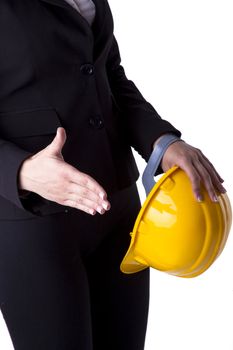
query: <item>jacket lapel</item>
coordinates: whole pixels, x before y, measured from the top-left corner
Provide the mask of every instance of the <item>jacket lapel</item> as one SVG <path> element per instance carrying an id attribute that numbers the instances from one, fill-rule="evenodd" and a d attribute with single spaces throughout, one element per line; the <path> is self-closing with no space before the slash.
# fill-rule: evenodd
<path id="1" fill-rule="evenodd" d="M 52 5 L 64 7 L 67 8 L 65 7 L 69 8 L 71 6 L 64 0 L 40 0 L 51 4 L 52 4 Z"/>
<path id="2" fill-rule="evenodd" d="M 80 13 L 64 0 L 39 0 L 39 1 L 63 8 L 68 9 L 70 14 L 72 14 L 73 19 L 78 22 L 78 27 L 83 26 L 83 29 L 87 31 L 89 35 L 93 36 L 94 42 L 94 60 L 98 58 L 99 53 L 103 47 L 102 47 L 105 43 L 105 38 L 103 39 L 103 29 L 106 24 L 106 19 L 109 10 L 109 6 L 106 0 L 92 0 L 94 3 L 96 8 L 96 12 L 93 24 L 90 26 L 88 22 Z"/>
<path id="3" fill-rule="evenodd" d="M 94 21 L 91 28 L 88 22 L 80 13 L 64 0 L 40 0 L 40 1 L 48 3 L 52 5 L 62 7 L 68 9 L 68 10 L 73 12 L 74 16 L 76 16 L 77 20 L 78 21 L 82 23 L 87 29 L 92 30 L 95 35 L 95 38 L 97 35 L 99 31 L 100 33 L 104 20 L 105 12 L 105 8 L 106 8 L 103 0 L 102 1 L 96 0 L 91 0 L 94 2 L 96 9 L 96 13 Z"/>

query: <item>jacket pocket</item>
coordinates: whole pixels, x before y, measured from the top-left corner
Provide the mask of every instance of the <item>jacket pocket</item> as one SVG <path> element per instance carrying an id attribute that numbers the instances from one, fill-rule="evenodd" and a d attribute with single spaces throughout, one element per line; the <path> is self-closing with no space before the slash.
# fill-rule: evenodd
<path id="1" fill-rule="evenodd" d="M 19 111 L 0 112 L 0 133 L 1 137 L 5 138 L 9 138 L 24 137 L 38 135 L 44 135 L 52 133 L 56 133 L 57 127 L 62 126 L 59 118 L 55 108 L 47 108 L 45 109 L 39 108 L 35 109 L 31 109 Z"/>
<path id="2" fill-rule="evenodd" d="M 32 152 L 41 150 L 41 148 L 45 147 L 52 141 L 55 136 L 58 127 L 62 125 L 57 112 L 55 108 L 51 107 L 46 108 L 40 108 L 14 111 L 0 112 L 0 138 L 11 141 L 23 148 Z"/>

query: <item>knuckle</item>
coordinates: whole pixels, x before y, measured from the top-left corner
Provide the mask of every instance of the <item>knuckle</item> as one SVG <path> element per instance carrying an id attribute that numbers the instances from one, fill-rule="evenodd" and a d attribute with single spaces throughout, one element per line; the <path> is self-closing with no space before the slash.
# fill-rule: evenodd
<path id="1" fill-rule="evenodd" d="M 200 176 L 197 174 L 193 174 L 192 176 L 192 180 L 195 184 L 199 184 L 200 182 Z"/>
<path id="2" fill-rule="evenodd" d="M 185 153 L 186 154 L 182 154 L 180 157 L 180 160 L 181 164 L 186 164 L 191 162 L 191 158 L 190 155 Z"/>
<path id="3" fill-rule="evenodd" d="M 86 187 L 81 190 L 81 195 L 84 197 L 88 197 L 89 193 L 89 191 Z"/>
<path id="4" fill-rule="evenodd" d="M 198 148 L 196 146 L 195 150 L 197 153 L 202 154 L 202 151 Z"/>
<path id="5" fill-rule="evenodd" d="M 81 184 L 86 187 L 88 185 L 89 181 L 88 175 L 83 175 L 82 179 L 81 180 Z"/>
<path id="6" fill-rule="evenodd" d="M 194 151 L 191 151 L 190 155 L 190 159 L 193 160 L 197 161 L 198 159 L 199 161 L 199 154 L 196 150 L 192 150 Z"/>
<path id="7" fill-rule="evenodd" d="M 210 175 L 211 174 L 207 173 L 205 175 L 205 182 L 209 184 L 211 183 L 212 185 L 212 180 Z"/>
<path id="8" fill-rule="evenodd" d="M 180 158 L 180 160 L 181 162 L 185 162 L 187 158 L 187 155 L 183 153 L 182 153 L 179 158 Z"/>
<path id="9" fill-rule="evenodd" d="M 75 203 L 82 204 L 84 203 L 84 199 L 81 197 L 77 197 L 75 201 L 77 202 Z"/>
<path id="10" fill-rule="evenodd" d="M 84 209 L 83 208 L 83 206 L 77 202 L 74 202 L 74 207 L 80 210 Z"/>
<path id="11" fill-rule="evenodd" d="M 101 206 L 100 204 L 96 203 L 95 203 L 93 207 L 94 207 L 95 210 L 99 209 L 97 208 Z"/>
<path id="12" fill-rule="evenodd" d="M 73 202 L 73 206 L 78 209 L 82 208 L 81 207 L 81 206 L 78 202 L 74 201 Z"/>

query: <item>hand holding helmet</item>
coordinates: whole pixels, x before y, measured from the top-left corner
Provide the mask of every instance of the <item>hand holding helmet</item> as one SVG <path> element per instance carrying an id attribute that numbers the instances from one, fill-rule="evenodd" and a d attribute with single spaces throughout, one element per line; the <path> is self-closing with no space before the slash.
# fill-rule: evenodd
<path id="1" fill-rule="evenodd" d="M 200 201 L 202 200 L 201 187 L 201 183 L 203 183 L 212 201 L 218 201 L 217 197 L 216 190 L 221 193 L 225 193 L 226 191 L 222 184 L 223 180 L 213 165 L 202 152 L 202 151 L 188 144 L 182 140 L 177 138 L 177 141 L 182 141 L 184 142 L 175 142 L 170 145 L 165 152 L 162 158 L 161 162 L 161 166 L 164 172 L 168 171 L 171 168 L 176 165 L 185 171 L 189 178 L 191 182 L 193 191 L 197 200 Z M 163 135 L 152 145 L 155 147 L 164 135 Z"/>
<path id="2" fill-rule="evenodd" d="M 181 277 L 194 277 L 199 275 L 209 268 L 221 253 L 226 243 L 230 231 L 232 216 L 230 202 L 226 193 L 218 193 L 218 201 L 212 201 L 206 189 L 200 185 L 204 201 L 200 202 L 194 199 L 190 180 L 181 167 L 173 166 L 155 183 L 153 177 L 161 160 L 167 149 L 176 143 L 181 144 L 175 135 L 167 134 L 156 145 L 150 157 L 142 176 L 142 180 L 147 196 L 145 201 L 137 217 L 133 230 L 130 234 L 132 236 L 130 246 L 120 266 L 121 271 L 125 273 L 134 273 L 150 267 Z"/>

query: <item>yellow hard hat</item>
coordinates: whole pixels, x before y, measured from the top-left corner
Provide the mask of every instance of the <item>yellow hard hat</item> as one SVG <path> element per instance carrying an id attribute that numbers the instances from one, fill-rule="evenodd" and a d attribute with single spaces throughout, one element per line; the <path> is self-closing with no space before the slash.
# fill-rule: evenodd
<path id="1" fill-rule="evenodd" d="M 180 168 L 175 166 L 170 169 L 155 183 L 153 177 L 163 154 L 168 146 L 178 138 L 171 135 L 166 135 L 167 137 L 159 147 L 153 151 L 142 177 L 144 187 L 148 195 L 138 215 L 131 234 L 131 242 L 128 250 L 120 265 L 121 271 L 125 273 L 134 273 L 149 267 L 180 277 L 194 277 L 199 275 L 209 268 L 222 251 L 226 243 L 230 230 L 232 218 L 232 214 L 230 202 L 226 193 L 222 194 L 218 193 L 218 202 L 213 202 L 210 198 L 205 188 L 202 188 L 203 198 L 203 202 L 198 202 L 194 197 L 190 180 L 184 171 Z"/>

